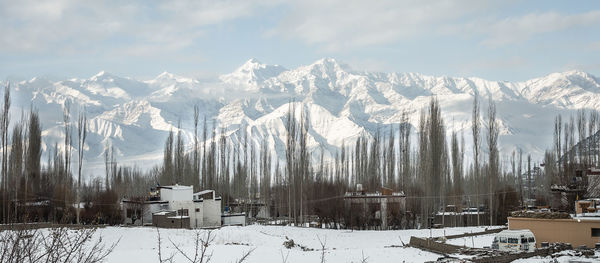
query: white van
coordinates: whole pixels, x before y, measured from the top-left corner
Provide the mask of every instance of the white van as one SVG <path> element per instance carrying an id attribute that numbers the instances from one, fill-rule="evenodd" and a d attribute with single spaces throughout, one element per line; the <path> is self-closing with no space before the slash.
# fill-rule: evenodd
<path id="1" fill-rule="evenodd" d="M 527 229 L 522 230 L 505 230 L 498 233 L 495 237 L 492 244 L 492 248 L 503 251 L 516 251 L 531 252 L 535 250 L 536 246 L 536 242 L 535 237 L 531 231 Z"/>

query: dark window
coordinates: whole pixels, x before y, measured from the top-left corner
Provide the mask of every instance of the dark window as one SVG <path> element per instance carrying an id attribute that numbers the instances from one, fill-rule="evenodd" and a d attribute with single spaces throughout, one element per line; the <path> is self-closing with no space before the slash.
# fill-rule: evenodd
<path id="1" fill-rule="evenodd" d="M 521 237 L 521 242 L 522 244 L 527 243 L 527 238 L 523 237 L 522 239 Z"/>
<path id="2" fill-rule="evenodd" d="M 127 209 L 127 213 L 126 211 L 127 216 L 125 217 L 130 218 L 132 217 L 132 209 Z"/>
<path id="3" fill-rule="evenodd" d="M 513 244 L 518 244 L 518 239 L 516 238 L 508 238 L 508 243 Z"/>
<path id="4" fill-rule="evenodd" d="M 500 237 L 500 243 L 507 243 L 507 238 L 505 237 Z"/>
<path id="5" fill-rule="evenodd" d="M 592 237 L 600 237 L 600 228 L 593 228 L 591 229 Z"/>
<path id="6" fill-rule="evenodd" d="M 200 212 L 200 210 L 201 209 L 197 208 L 196 207 L 195 212 Z"/>
<path id="7" fill-rule="evenodd" d="M 180 216 L 188 216 L 189 214 L 188 209 L 181 209 L 177 210 L 177 212 L 179 215 Z"/>
<path id="8" fill-rule="evenodd" d="M 529 237 L 528 240 L 529 243 L 535 243 L 535 238 L 533 237 Z"/>

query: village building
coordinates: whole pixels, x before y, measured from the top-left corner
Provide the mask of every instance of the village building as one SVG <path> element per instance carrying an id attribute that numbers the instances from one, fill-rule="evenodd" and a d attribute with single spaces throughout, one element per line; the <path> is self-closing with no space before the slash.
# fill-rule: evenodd
<path id="1" fill-rule="evenodd" d="M 347 214 L 347 218 L 349 218 L 351 227 L 376 227 L 382 229 L 389 229 L 392 225 L 399 228 L 402 223 L 401 221 L 404 217 L 406 202 L 406 195 L 402 192 L 394 192 L 388 188 L 382 187 L 381 191 L 367 192 L 363 190 L 362 185 L 358 184 L 356 192 L 346 192 L 344 196 L 344 200 Z"/>
<path id="2" fill-rule="evenodd" d="M 575 202 L 575 209 L 576 213 L 571 215 L 564 213 L 536 212 L 521 212 L 519 216 L 514 216 L 508 217 L 508 225 L 510 230 L 528 229 L 535 235 L 536 241 L 536 246 L 540 247 L 542 242 L 555 243 L 569 243 L 574 247 L 585 246 L 592 249 L 596 244 L 600 242 L 600 199 L 587 199 L 581 200 Z"/>
<path id="3" fill-rule="evenodd" d="M 457 208 L 455 205 L 447 205 L 440 211 L 435 214 L 434 225 L 436 227 L 461 227 L 474 226 L 489 225 L 489 213 L 484 206 L 476 207 L 469 207 L 462 209 Z"/>
<path id="4" fill-rule="evenodd" d="M 153 225 L 159 227 L 201 228 L 206 227 L 216 227 L 221 226 L 221 197 L 217 197 L 214 190 L 206 190 L 199 192 L 193 193 L 193 186 L 172 185 L 174 186 L 159 186 L 151 192 L 149 196 L 138 198 L 126 199 L 122 201 L 124 224 L 133 225 Z"/>

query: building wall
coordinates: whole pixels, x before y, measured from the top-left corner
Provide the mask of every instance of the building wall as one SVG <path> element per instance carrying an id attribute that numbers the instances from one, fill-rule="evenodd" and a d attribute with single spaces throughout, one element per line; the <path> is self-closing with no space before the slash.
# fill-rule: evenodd
<path id="1" fill-rule="evenodd" d="M 172 210 L 177 211 L 178 215 L 181 213 L 181 209 L 186 209 L 188 210 L 188 214 L 186 214 L 190 217 L 189 222 L 193 224 L 188 226 L 191 227 L 196 227 L 196 222 L 200 222 L 201 225 L 203 221 L 197 220 L 198 216 L 202 215 L 202 213 L 196 213 L 196 204 L 188 198 L 188 200 L 184 201 L 170 201 L 169 204 L 169 210 Z"/>
<path id="2" fill-rule="evenodd" d="M 161 188 L 160 191 L 161 200 L 168 201 L 180 201 L 191 200 L 193 193 L 193 188 L 190 186 L 172 186 L 172 188 Z"/>
<path id="3" fill-rule="evenodd" d="M 246 224 L 246 215 L 244 214 L 231 214 L 227 215 L 223 215 L 222 218 L 222 222 L 224 226 L 236 225 L 245 226 Z"/>
<path id="4" fill-rule="evenodd" d="M 196 211 L 195 209 L 193 220 L 192 218 L 190 222 L 192 228 L 199 228 L 203 227 L 204 223 L 203 215 L 204 211 L 203 202 L 195 201 L 194 204 Z"/>
<path id="5" fill-rule="evenodd" d="M 146 224 L 153 224 L 152 218 L 152 214 L 159 211 L 163 210 L 169 206 L 166 204 L 163 204 L 167 207 L 161 208 L 161 203 L 146 203 L 142 205 L 129 203 L 123 203 L 123 210 L 122 212 L 124 220 L 124 224 L 132 224 L 132 218 L 127 216 L 127 209 L 133 209 L 134 213 L 138 218 L 133 224 L 139 226 Z M 142 215 L 138 214 L 140 211 Z"/>
<path id="6" fill-rule="evenodd" d="M 580 221 L 573 219 L 548 219 L 522 218 L 508 217 L 509 229 L 513 230 L 522 229 L 528 229 L 533 232 L 536 238 L 536 246 L 540 247 L 541 242 L 556 243 L 554 242 L 571 243 L 575 247 L 582 245 L 585 245 L 589 248 L 593 248 L 596 243 L 600 243 L 600 237 L 592 237 L 592 228 L 596 228 L 600 229 L 600 220 L 580 220 Z"/>
<path id="7" fill-rule="evenodd" d="M 203 206 L 203 219 L 204 227 L 212 227 L 221 226 L 221 200 L 219 199 L 215 199 L 211 200 L 205 200 L 202 202 Z"/>
<path id="8" fill-rule="evenodd" d="M 153 215 L 154 226 L 164 228 L 189 228 L 190 226 L 190 218 L 188 217 L 178 217 L 174 216 L 175 212 L 167 214 L 159 215 Z"/>

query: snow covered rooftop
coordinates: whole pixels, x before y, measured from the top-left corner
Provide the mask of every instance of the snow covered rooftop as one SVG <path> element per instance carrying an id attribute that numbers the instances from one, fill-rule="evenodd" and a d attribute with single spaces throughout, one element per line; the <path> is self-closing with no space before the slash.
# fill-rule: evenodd
<path id="1" fill-rule="evenodd" d="M 214 192 L 214 190 L 203 190 L 201 191 L 193 194 L 196 195 L 203 195 L 209 193 Z"/>
<path id="2" fill-rule="evenodd" d="M 191 189 L 194 187 L 190 186 L 179 185 L 175 184 L 177 185 L 165 186 L 159 186 L 158 188 L 168 189 L 177 190 L 184 190 Z"/>

